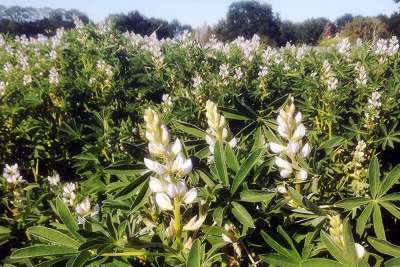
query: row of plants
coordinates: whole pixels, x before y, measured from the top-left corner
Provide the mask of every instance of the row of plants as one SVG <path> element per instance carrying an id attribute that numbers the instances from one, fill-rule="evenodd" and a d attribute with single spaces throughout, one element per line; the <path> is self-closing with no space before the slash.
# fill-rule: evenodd
<path id="1" fill-rule="evenodd" d="M 227 44 L 212 38 L 204 44 L 189 31 L 178 38 L 158 40 L 155 35 L 142 36 L 131 33 L 121 34 L 110 25 L 86 26 L 76 19 L 76 29 L 59 30 L 53 38 L 0 37 L 0 163 L 4 168 L 0 186 L 1 195 L 0 242 L 4 263 L 8 266 L 356 266 L 396 266 L 400 264 L 397 221 L 400 217 L 398 186 L 400 171 L 398 156 L 399 128 L 399 45 L 396 38 L 368 43 L 344 39 L 325 47 L 294 46 L 289 44 L 280 48 L 266 46 L 256 35 L 250 40 L 239 38 Z"/>

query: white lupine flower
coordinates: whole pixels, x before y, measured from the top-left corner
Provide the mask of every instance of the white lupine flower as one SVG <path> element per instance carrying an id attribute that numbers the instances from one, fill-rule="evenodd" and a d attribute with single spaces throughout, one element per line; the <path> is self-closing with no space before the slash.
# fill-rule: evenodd
<path id="1" fill-rule="evenodd" d="M 219 71 L 219 76 L 223 79 L 221 80 L 225 80 L 229 75 L 229 64 L 222 64 L 221 66 L 220 64 Z"/>
<path id="2" fill-rule="evenodd" d="M 311 148 L 308 143 L 304 144 L 303 142 L 306 132 L 305 126 L 301 123 L 302 117 L 301 112 L 295 113 L 294 101 L 293 97 L 289 97 L 288 103 L 280 109 L 277 119 L 278 126 L 277 129 L 278 133 L 285 142 L 282 144 L 273 142 L 269 143 L 270 150 L 274 153 L 279 154 L 279 156 L 275 157 L 275 164 L 280 170 L 280 175 L 283 179 L 293 175 L 296 180 L 302 181 L 307 179 L 307 172 L 303 169 L 299 167 L 297 161 L 298 157 L 307 157 L 310 153 Z"/>
<path id="3" fill-rule="evenodd" d="M 20 174 L 20 173 L 17 162 L 16 164 L 9 166 L 11 165 L 6 164 L 3 170 L 3 177 L 6 178 L 7 183 L 16 185 L 17 184 L 24 182 L 25 182 Z"/>
<path id="4" fill-rule="evenodd" d="M 0 96 L 4 95 L 6 90 L 6 83 L 4 81 L 0 81 Z"/>
<path id="5" fill-rule="evenodd" d="M 358 87 L 361 87 L 366 86 L 366 85 L 368 81 L 368 77 L 364 66 L 359 62 L 358 62 L 355 67 L 355 71 L 356 75 L 355 82 Z"/>
<path id="6" fill-rule="evenodd" d="M 163 94 L 162 98 L 162 102 L 166 105 L 168 106 L 172 106 L 173 102 L 172 104 L 172 99 L 170 95 L 168 94 Z"/>
<path id="7" fill-rule="evenodd" d="M 331 66 L 328 60 L 324 60 L 322 68 L 321 80 L 323 84 L 325 84 L 327 87 L 328 91 L 332 91 L 336 89 L 338 85 L 338 81 L 335 75 L 331 69 Z"/>
<path id="8" fill-rule="evenodd" d="M 173 209 L 172 200 L 176 198 L 183 200 L 184 204 L 189 204 L 193 202 L 197 195 L 197 191 L 193 188 L 189 190 L 185 181 L 180 179 L 190 173 L 193 167 L 191 159 L 186 159 L 182 151 L 182 142 L 177 138 L 174 143 L 170 143 L 170 139 L 168 131 L 165 125 L 162 124 L 157 114 L 152 109 L 147 109 L 144 117 L 146 125 L 146 137 L 149 141 L 149 152 L 153 155 L 161 158 L 162 162 L 160 162 L 146 158 L 144 160 L 145 166 L 150 170 L 156 173 L 158 178 L 150 176 L 149 188 L 155 195 L 157 205 L 163 210 L 169 210 Z"/>
<path id="9" fill-rule="evenodd" d="M 60 177 L 59 174 L 56 174 L 52 176 L 48 176 L 47 179 L 50 185 L 52 186 L 56 186 L 58 185 L 60 181 Z"/>
<path id="10" fill-rule="evenodd" d="M 166 193 L 156 193 L 156 195 L 155 197 L 157 205 L 163 210 L 173 210 L 173 208 L 171 200 Z"/>
<path id="11" fill-rule="evenodd" d="M 217 109 L 217 105 L 209 99 L 206 103 L 206 112 L 207 122 L 210 127 L 206 130 L 207 134 L 205 139 L 210 148 L 210 152 L 213 153 L 215 143 L 218 141 L 222 142 L 226 142 L 230 134 L 228 128 L 225 117 L 219 113 Z M 235 147 L 237 144 L 237 140 L 233 137 L 228 143 L 231 147 Z"/>
<path id="12" fill-rule="evenodd" d="M 89 216 L 91 217 L 95 217 L 99 212 L 100 208 L 98 204 L 96 204 L 93 208 L 92 210 L 91 205 L 89 198 L 85 198 L 83 201 L 77 204 L 75 210 L 78 216 L 78 223 L 80 224 L 84 224 L 85 220 L 85 217 Z"/>
<path id="13" fill-rule="evenodd" d="M 241 68 L 235 68 L 234 71 L 235 71 L 234 78 L 235 80 L 240 81 L 243 75 L 243 71 L 242 73 Z"/>
<path id="14" fill-rule="evenodd" d="M 368 103 L 365 112 L 365 121 L 366 119 L 365 126 L 368 128 L 374 127 L 375 122 L 379 117 L 380 119 L 380 108 L 382 105 L 380 98 L 381 97 L 381 93 L 376 91 L 374 91 L 371 96 L 368 100 Z"/>
<path id="15" fill-rule="evenodd" d="M 357 256 L 359 259 L 363 258 L 363 257 L 365 254 L 365 249 L 361 244 L 357 243 L 355 243 L 356 252 Z"/>
<path id="16" fill-rule="evenodd" d="M 49 83 L 54 85 L 58 85 L 59 83 L 59 76 L 58 72 L 56 68 L 52 67 L 49 72 Z"/>
<path id="17" fill-rule="evenodd" d="M 201 226 L 204 222 L 207 216 L 206 217 L 207 213 L 203 214 L 197 219 L 198 216 L 196 215 L 190 219 L 188 223 L 183 226 L 183 231 L 197 231 Z"/>
<path id="18" fill-rule="evenodd" d="M 345 55 L 343 56 L 348 56 L 350 55 L 351 45 L 348 38 L 344 38 L 338 43 L 336 47 L 338 52 L 341 54 Z"/>
<path id="19" fill-rule="evenodd" d="M 362 140 L 358 141 L 358 142 L 354 152 L 353 153 L 353 161 L 358 164 L 360 164 L 366 160 L 365 155 L 366 143 Z"/>
<path id="20" fill-rule="evenodd" d="M 287 194 L 287 190 L 285 186 L 284 185 L 281 185 L 277 186 L 277 192 L 281 194 Z"/>
<path id="21" fill-rule="evenodd" d="M 193 79 L 192 77 L 192 81 L 193 87 L 197 89 L 198 88 L 202 85 L 203 81 L 203 80 L 200 75 L 197 74 Z"/>
<path id="22" fill-rule="evenodd" d="M 268 72 L 268 67 L 266 66 L 260 66 L 260 69 L 258 73 L 259 78 L 261 78 L 267 76 Z"/>
<path id="23" fill-rule="evenodd" d="M 23 78 L 23 85 L 26 85 L 24 86 L 31 84 L 32 82 L 32 76 L 30 75 L 24 75 Z"/>

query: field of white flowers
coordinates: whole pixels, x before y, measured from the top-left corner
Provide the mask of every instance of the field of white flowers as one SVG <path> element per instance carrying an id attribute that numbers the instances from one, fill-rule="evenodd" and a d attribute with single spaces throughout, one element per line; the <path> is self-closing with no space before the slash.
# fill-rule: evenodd
<path id="1" fill-rule="evenodd" d="M 399 218 L 400 140 L 400 64 L 399 44 L 397 38 L 366 43 L 361 40 L 351 44 L 347 39 L 335 39 L 330 46 L 318 47 L 288 45 L 280 48 L 265 46 L 256 35 L 250 40 L 239 38 L 229 44 L 212 39 L 203 43 L 193 34 L 187 33 L 174 40 L 159 40 L 154 36 L 140 36 L 133 33 L 120 33 L 108 25 L 86 26 L 77 21 L 75 29 L 66 31 L 60 29 L 55 36 L 33 38 L 0 36 L 0 160 L 3 170 L 0 180 L 0 252 L 3 266 L 227 266 L 300 266 L 309 267 L 400 266 Z"/>

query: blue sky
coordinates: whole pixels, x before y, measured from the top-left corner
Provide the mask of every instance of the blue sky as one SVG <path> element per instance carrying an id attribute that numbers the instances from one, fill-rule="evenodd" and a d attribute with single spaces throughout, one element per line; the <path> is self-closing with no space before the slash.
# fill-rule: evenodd
<path id="1" fill-rule="evenodd" d="M 107 0 L 0 0 L 0 4 L 7 6 L 15 5 L 39 7 L 64 8 L 68 9 L 75 8 L 85 12 L 90 18 L 96 22 L 100 21 L 105 18 L 108 14 L 126 12 L 133 10 L 138 10 L 144 15 L 171 20 L 177 18 L 180 22 L 194 26 L 201 26 L 203 23 L 214 24 L 220 19 L 224 17 L 230 4 L 236 1 L 230 0 Z M 323 16 L 332 20 L 345 13 L 351 13 L 355 15 L 373 16 L 380 14 L 390 14 L 399 9 L 400 5 L 394 4 L 393 0 L 267 0 L 266 2 L 272 5 L 273 11 L 279 13 L 282 19 L 286 19 L 298 22 L 307 18 Z"/>

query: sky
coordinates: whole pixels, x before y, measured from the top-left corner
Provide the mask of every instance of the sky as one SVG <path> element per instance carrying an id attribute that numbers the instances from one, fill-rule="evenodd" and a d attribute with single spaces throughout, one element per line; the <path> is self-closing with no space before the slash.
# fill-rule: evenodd
<path id="1" fill-rule="evenodd" d="M 62 8 L 67 9 L 75 8 L 87 14 L 89 18 L 96 22 L 100 22 L 111 13 L 126 13 L 133 10 L 137 10 L 146 16 L 160 18 L 168 20 L 177 19 L 182 23 L 191 25 L 195 27 L 203 25 L 205 23 L 212 25 L 216 23 L 226 15 L 229 5 L 236 0 L 0 0 L 0 4 L 7 6 L 17 5 L 27 7 L 29 6 L 38 8 L 41 7 Z M 345 13 L 352 13 L 353 15 L 374 16 L 380 14 L 390 15 L 395 11 L 399 10 L 400 5 L 393 2 L 393 0 L 266 0 L 265 2 L 271 5 L 274 12 L 279 13 L 282 20 L 290 20 L 295 22 L 299 22 L 312 17 L 324 17 L 333 20 Z"/>

